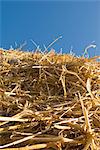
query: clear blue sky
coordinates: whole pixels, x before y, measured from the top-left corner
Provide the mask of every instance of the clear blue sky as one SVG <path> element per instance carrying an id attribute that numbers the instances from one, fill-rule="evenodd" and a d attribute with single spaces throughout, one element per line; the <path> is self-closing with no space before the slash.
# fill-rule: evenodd
<path id="1" fill-rule="evenodd" d="M 35 47 L 29 39 L 33 39 L 43 50 L 43 44 L 47 45 L 59 36 L 62 35 L 63 38 L 57 42 L 51 47 L 54 48 L 58 53 L 62 47 L 62 49 L 64 53 L 68 53 L 70 50 L 71 46 L 73 46 L 73 52 L 77 54 L 77 55 L 81 55 L 83 52 L 84 48 L 92 42 L 95 41 L 97 48 L 95 49 L 91 48 L 88 53 L 92 56 L 96 55 L 100 55 L 100 0 L 64 0 L 66 1 L 60 0 L 51 1 L 45 0 L 46 1 L 39 0 L 41 1 L 27 0 L 17 0 L 13 1 L 7 0 L 1 0 L 0 3 L 0 33 L 0 47 L 6 48 L 8 49 L 11 44 L 14 48 L 15 46 L 15 42 L 19 45 L 25 41 L 27 41 L 27 46 L 24 48 L 31 50 L 35 48 Z"/>

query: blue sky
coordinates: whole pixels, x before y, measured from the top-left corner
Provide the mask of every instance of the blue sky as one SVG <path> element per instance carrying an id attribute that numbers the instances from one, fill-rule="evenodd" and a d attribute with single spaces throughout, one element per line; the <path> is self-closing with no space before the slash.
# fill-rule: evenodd
<path id="1" fill-rule="evenodd" d="M 0 27 L 0 47 L 2 47 L 7 49 L 12 45 L 15 49 L 16 45 L 15 42 L 16 42 L 18 46 L 26 41 L 27 41 L 27 44 L 24 49 L 32 50 L 36 48 L 35 47 L 29 39 L 33 39 L 42 49 L 43 50 L 44 49 L 43 45 L 44 43 L 46 47 L 47 46 L 54 40 L 61 35 L 62 35 L 62 39 L 58 40 L 51 48 L 54 48 L 58 53 L 62 47 L 62 49 L 64 53 L 68 53 L 70 50 L 72 46 L 73 48 L 73 52 L 77 55 L 82 55 L 83 52 L 85 47 L 92 43 L 96 43 L 97 47 L 95 49 L 91 48 L 90 47 L 89 52 L 90 56 L 99 55 L 100 55 L 100 0 L 63 0 L 65 1 L 57 0 L 53 1 L 44 0 L 46 1 L 38 0 L 37 1 L 31 0 L 19 0 L 15 1 L 5 0 L 0 0 Z"/>

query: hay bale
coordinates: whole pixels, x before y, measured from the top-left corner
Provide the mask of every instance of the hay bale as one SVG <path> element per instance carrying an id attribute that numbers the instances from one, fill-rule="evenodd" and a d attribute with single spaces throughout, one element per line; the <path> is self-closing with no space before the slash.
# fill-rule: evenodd
<path id="1" fill-rule="evenodd" d="M 8 50 L 6 51 L 1 49 L 0 52 L 0 149 L 18 150 L 39 149 L 46 149 L 51 150 L 55 149 L 59 150 L 63 149 L 64 150 L 78 150 L 82 149 L 86 150 L 91 149 L 95 150 L 100 149 L 100 64 L 97 60 L 99 56 L 91 58 L 77 57 L 67 54 L 57 54 L 52 50 L 49 52 L 44 54 L 40 52 L 26 52 L 15 50 Z"/>

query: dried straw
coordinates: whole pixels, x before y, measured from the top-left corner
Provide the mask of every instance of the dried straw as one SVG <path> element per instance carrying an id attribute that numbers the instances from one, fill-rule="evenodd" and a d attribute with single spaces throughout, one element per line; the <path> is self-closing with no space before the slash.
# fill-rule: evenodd
<path id="1" fill-rule="evenodd" d="M 25 52 L 17 50 L 5 50 L 1 49 L 0 52 L 0 149 L 8 150 L 22 150 L 43 149 L 49 150 L 53 149 L 58 150 L 81 150 L 79 149 L 88 150 L 100 150 L 100 62 L 96 60 L 100 57 L 98 56 L 91 58 L 77 57 L 67 54 L 56 54 L 54 50 L 44 53 L 40 51 L 33 52 Z M 47 48 L 51 46 L 49 45 Z"/>

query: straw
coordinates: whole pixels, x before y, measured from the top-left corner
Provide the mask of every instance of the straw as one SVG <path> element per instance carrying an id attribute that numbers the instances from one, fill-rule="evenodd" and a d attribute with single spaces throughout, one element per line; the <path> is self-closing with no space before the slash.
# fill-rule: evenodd
<path id="1" fill-rule="evenodd" d="M 45 45 L 45 52 L 41 51 L 36 43 L 31 39 L 37 50 L 33 52 L 26 52 L 12 49 L 8 50 L 0 49 L 0 149 L 8 150 L 28 150 L 37 149 L 52 150 L 50 149 L 59 150 L 81 150 L 79 149 L 88 150 L 100 150 L 100 62 L 96 60 L 100 57 L 96 56 L 92 58 L 79 57 L 75 57 L 75 55 L 65 54 L 57 54 L 54 49 L 48 50 L 53 44 L 62 37 L 58 37 L 58 38 L 48 45 L 47 48 Z M 87 54 L 87 50 L 92 47 L 92 48 L 96 48 L 92 45 L 86 48 L 84 54 Z M 25 45 L 23 44 L 21 48 Z"/>

